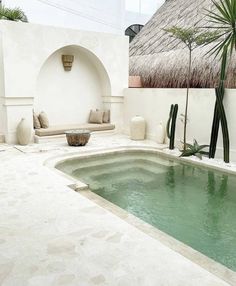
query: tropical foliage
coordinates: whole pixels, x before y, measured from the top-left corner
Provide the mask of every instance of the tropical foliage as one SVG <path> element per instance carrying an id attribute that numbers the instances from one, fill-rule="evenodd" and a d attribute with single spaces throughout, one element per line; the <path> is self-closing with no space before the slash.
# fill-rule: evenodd
<path id="1" fill-rule="evenodd" d="M 23 22 L 28 22 L 27 16 L 25 14 L 20 8 L 8 8 L 3 6 L 1 7 L 0 8 L 0 20 L 18 21 Z"/>
<path id="2" fill-rule="evenodd" d="M 230 51 L 230 54 L 232 54 L 233 50 L 236 49 L 236 0 L 221 0 L 217 1 L 213 0 L 213 3 L 215 8 L 211 11 L 207 9 L 208 15 L 208 20 L 212 25 L 205 27 L 212 30 L 216 30 L 217 32 L 213 38 L 212 36 L 211 42 L 216 42 L 215 46 L 209 51 L 213 54 L 224 54 L 225 50 Z"/>
<path id="3" fill-rule="evenodd" d="M 184 157 L 195 156 L 201 159 L 203 155 L 208 155 L 209 153 L 209 152 L 202 150 L 208 147 L 210 146 L 208 145 L 199 145 L 197 141 L 194 139 L 193 145 L 189 144 L 186 144 L 186 150 L 182 150 L 181 158 L 182 157 Z"/>

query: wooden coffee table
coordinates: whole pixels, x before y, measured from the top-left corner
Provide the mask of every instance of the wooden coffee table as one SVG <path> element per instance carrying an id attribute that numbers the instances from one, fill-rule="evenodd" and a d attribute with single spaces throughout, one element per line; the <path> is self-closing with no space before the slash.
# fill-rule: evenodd
<path id="1" fill-rule="evenodd" d="M 68 145 L 73 146 L 84 146 L 88 143 L 91 133 L 89 130 L 70 130 L 65 132 L 68 144 Z"/>

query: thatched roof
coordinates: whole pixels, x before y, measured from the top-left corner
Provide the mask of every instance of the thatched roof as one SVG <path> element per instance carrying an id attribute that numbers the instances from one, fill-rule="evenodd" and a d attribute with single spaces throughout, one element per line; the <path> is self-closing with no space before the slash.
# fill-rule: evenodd
<path id="1" fill-rule="evenodd" d="M 194 25 L 198 27 L 203 27 L 207 25 L 206 9 L 210 10 L 213 9 L 212 0 L 166 0 L 162 7 L 157 11 L 151 19 L 144 27 L 131 43 L 130 48 L 130 75 L 139 75 L 141 76 L 144 87 L 186 87 L 186 77 L 188 61 L 188 51 L 182 43 L 168 35 L 163 29 L 172 27 L 174 25 L 182 27 L 193 27 Z M 219 58 L 215 59 L 205 55 L 209 47 L 200 47 L 195 50 L 193 54 L 193 69 L 191 83 L 191 87 L 214 87 L 218 83 L 220 62 Z M 227 82 L 227 87 L 236 87 L 236 65 L 230 66 Z"/>

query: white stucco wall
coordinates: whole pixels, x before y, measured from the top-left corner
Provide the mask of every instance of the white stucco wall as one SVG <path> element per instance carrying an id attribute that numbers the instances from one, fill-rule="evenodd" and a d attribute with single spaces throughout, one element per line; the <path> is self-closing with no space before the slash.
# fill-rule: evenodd
<path id="1" fill-rule="evenodd" d="M 179 142 L 183 137 L 183 124 L 180 119 L 180 113 L 184 114 L 186 90 L 184 89 L 126 89 L 124 93 L 124 132 L 129 134 L 130 119 L 136 115 L 141 115 L 147 120 L 147 137 L 155 140 L 157 135 L 157 128 L 160 121 L 166 124 L 169 114 L 171 104 L 179 104 L 179 109 L 176 133 L 176 141 Z M 195 137 L 199 143 L 205 144 L 209 144 L 210 140 L 211 129 L 214 109 L 215 99 L 214 89 L 191 89 L 190 93 L 188 119 L 189 118 L 187 139 L 191 143 Z M 227 116 L 230 135 L 231 147 L 231 156 L 233 161 L 236 161 L 236 134 L 235 130 L 236 114 L 236 90 L 227 90 L 224 101 L 224 104 Z M 218 143 L 217 156 L 222 157 L 222 136 L 220 130 Z"/>
<path id="2" fill-rule="evenodd" d="M 47 98 L 51 107 L 54 102 L 54 106 L 49 108 L 59 109 L 63 101 L 71 105 L 74 100 L 75 96 L 81 87 L 83 93 L 86 93 L 86 87 L 89 95 L 84 101 L 86 108 L 101 105 L 101 97 L 114 97 L 118 97 L 123 96 L 123 89 L 128 87 L 128 38 L 123 36 L 108 34 L 59 28 L 30 24 L 1 21 L 0 24 L 1 42 L 2 48 L 0 58 L 3 57 L 3 68 L 0 76 L 4 83 L 4 92 L 0 90 L 2 113 L 6 120 L 0 134 L 4 133 L 7 142 L 15 142 L 16 138 L 16 127 L 21 118 L 32 119 L 32 110 L 35 104 L 39 104 L 39 109 L 44 109 Z M 62 68 L 59 70 L 60 53 L 55 54 L 55 52 L 65 47 L 70 47 L 72 46 L 79 48 L 68 52 L 76 52 L 75 68 L 67 74 Z M 70 94 L 64 93 L 63 80 L 65 83 L 68 78 Z M 65 97 L 59 101 L 54 101 L 60 86 L 60 95 Z M 57 81 L 58 87 L 52 87 L 51 80 Z M 114 123 L 121 120 L 113 113 Z M 56 115 L 53 119 L 53 123 L 57 121 Z M 82 77 L 83 83 L 79 81 L 79 77 Z M 52 65 L 52 54 L 55 61 Z M 110 108 L 112 105 L 112 99 L 110 99 Z M 58 78 L 63 75 L 60 82 Z M 84 68 L 79 70 L 79 65 Z M 69 121 L 76 119 L 71 117 Z M 81 53 L 82 50 L 86 52 Z M 40 88 L 40 81 L 42 85 Z"/>
<path id="3" fill-rule="evenodd" d="M 41 70 L 38 78 L 35 98 L 34 103 L 34 109 L 37 113 L 43 110 L 47 113 L 50 120 L 50 125 L 83 123 L 87 122 L 90 109 L 103 108 L 103 102 L 102 97 L 104 94 L 103 82 L 100 77 L 96 66 L 86 53 L 80 48 L 72 46 L 72 47 L 63 48 L 56 52 L 46 61 Z M 61 60 L 61 54 L 71 54 L 75 56 L 72 69 L 70 72 L 65 72 Z"/>
<path id="4" fill-rule="evenodd" d="M 3 137 L 2 139 L 1 134 L 3 134 L 3 132 L 5 125 L 5 118 L 3 106 L 4 87 L 4 72 L 3 57 L 2 40 L 1 42 L 2 37 L 2 33 L 0 33 L 0 142 L 4 141 L 3 140 Z"/>
<path id="5" fill-rule="evenodd" d="M 59 28 L 54 27 L 5 21 L 1 21 L 0 26 L 0 30 L 3 34 L 3 43 L 5 83 L 5 96 L 17 96 L 21 97 L 24 92 L 24 96 L 32 96 L 38 75 L 41 68 L 47 58 L 60 48 L 72 45 L 77 45 L 88 50 L 96 56 L 101 62 L 109 75 L 111 86 L 111 95 L 117 96 L 122 95 L 123 88 L 128 86 L 128 41 L 127 37 L 101 33 Z M 14 80 L 14 85 L 11 84 Z"/>

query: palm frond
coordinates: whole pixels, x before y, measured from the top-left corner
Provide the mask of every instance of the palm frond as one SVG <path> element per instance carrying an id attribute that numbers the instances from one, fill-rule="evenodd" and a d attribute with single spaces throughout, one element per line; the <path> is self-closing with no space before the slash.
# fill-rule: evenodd
<path id="1" fill-rule="evenodd" d="M 231 56 L 235 47 L 236 48 L 236 0 L 219 0 L 217 1 L 213 0 L 212 2 L 215 8 L 213 11 L 207 10 L 208 14 L 207 16 L 210 24 L 211 22 L 213 26 L 207 27 L 213 30 L 218 30 L 220 29 L 224 31 L 221 36 L 214 38 L 218 41 L 212 49 L 207 53 L 212 54 L 218 55 L 219 54 L 223 55 L 225 47 L 230 53 Z"/>

